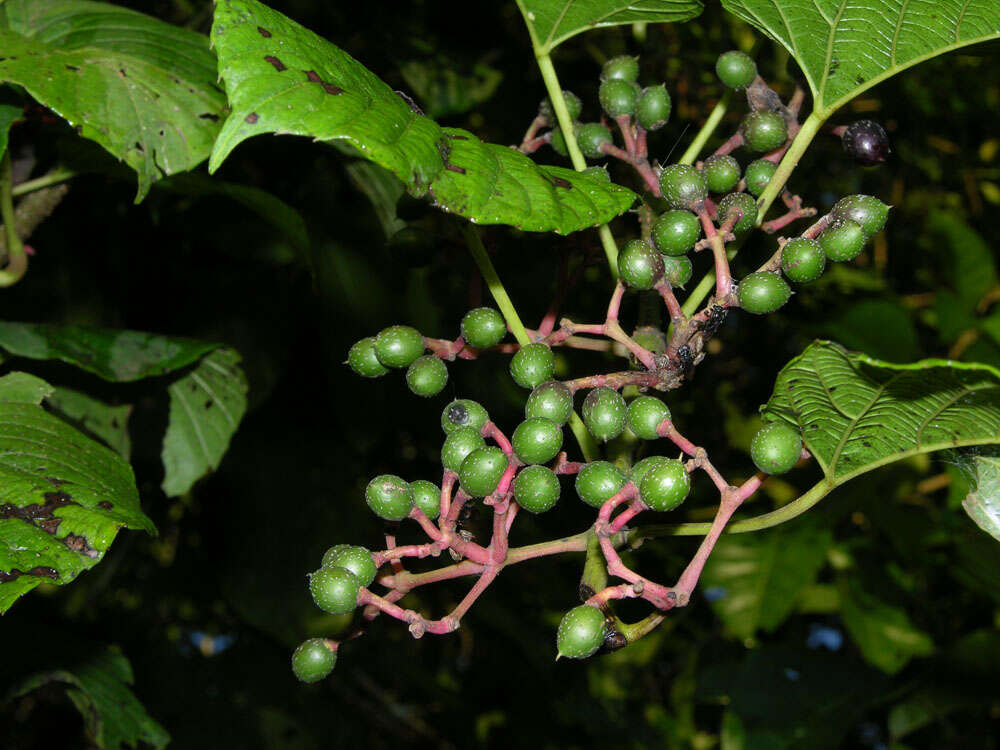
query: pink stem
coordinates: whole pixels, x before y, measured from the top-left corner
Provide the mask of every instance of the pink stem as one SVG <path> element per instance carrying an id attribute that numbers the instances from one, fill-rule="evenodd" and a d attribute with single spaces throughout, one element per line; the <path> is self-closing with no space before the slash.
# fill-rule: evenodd
<path id="1" fill-rule="evenodd" d="M 698 213 L 707 239 L 711 240 L 716 272 L 716 298 L 721 299 L 727 296 L 732 288 L 732 280 L 727 256 L 723 239 L 717 232 L 715 227 L 706 210 L 702 209 Z"/>
<path id="2" fill-rule="evenodd" d="M 630 158 L 629 160 L 635 162 L 637 155 L 637 148 L 632 126 L 631 117 L 627 115 L 623 115 L 614 119 L 622 134 L 625 149 Z"/>
<path id="3" fill-rule="evenodd" d="M 619 533 L 626 524 L 642 512 L 648 508 L 639 498 L 633 500 L 629 507 L 616 516 L 611 524 L 610 529 L 612 533 Z"/>
<path id="4" fill-rule="evenodd" d="M 737 132 L 715 150 L 714 155 L 723 155 L 728 154 L 737 148 L 743 145 L 744 141 L 741 133 Z"/>
<path id="5" fill-rule="evenodd" d="M 671 320 L 676 325 L 683 322 L 685 318 L 681 306 L 675 296 L 669 283 L 661 279 L 654 288 L 658 291 L 666 306 Z"/>
<path id="6" fill-rule="evenodd" d="M 481 429 L 481 433 L 484 438 L 492 439 L 509 458 L 514 455 L 512 447 L 510 442 L 504 433 L 491 421 L 487 421 Z"/>

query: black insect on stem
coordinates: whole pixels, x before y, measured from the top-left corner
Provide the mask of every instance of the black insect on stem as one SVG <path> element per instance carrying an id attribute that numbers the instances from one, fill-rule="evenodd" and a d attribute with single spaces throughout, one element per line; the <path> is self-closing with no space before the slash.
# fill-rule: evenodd
<path id="1" fill-rule="evenodd" d="M 728 311 L 726 307 L 719 305 L 713 305 L 709 311 L 707 319 L 699 323 L 699 329 L 706 340 L 714 337 L 726 319 Z"/>

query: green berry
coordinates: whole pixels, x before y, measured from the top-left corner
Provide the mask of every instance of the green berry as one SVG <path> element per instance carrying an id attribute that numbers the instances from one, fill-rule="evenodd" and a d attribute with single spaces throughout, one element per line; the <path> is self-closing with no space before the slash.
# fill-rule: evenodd
<path id="1" fill-rule="evenodd" d="M 651 456 L 637 462 L 631 469 L 628 475 L 628 480 L 639 489 L 646 474 L 654 468 L 671 459 L 661 456 Z"/>
<path id="2" fill-rule="evenodd" d="M 508 459 L 501 449 L 494 446 L 486 446 L 472 451 L 462 463 L 459 473 L 460 485 L 471 497 L 485 497 L 496 489 L 505 471 L 508 467 Z"/>
<path id="3" fill-rule="evenodd" d="M 433 483 L 427 480 L 416 480 L 410 483 L 414 496 L 414 501 L 416 506 L 431 520 L 437 518 L 440 512 L 440 488 Z"/>
<path id="4" fill-rule="evenodd" d="M 375 337 L 367 337 L 357 342 L 350 348 L 348 356 L 348 365 L 359 375 L 370 378 L 378 377 L 385 374 L 389 371 L 378 359 L 375 352 Z"/>
<path id="5" fill-rule="evenodd" d="M 512 357 L 510 365 L 510 373 L 515 382 L 523 388 L 533 388 L 551 378 L 554 372 L 555 364 L 555 357 L 550 348 L 545 344 L 536 342 L 524 346 Z"/>
<path id="6" fill-rule="evenodd" d="M 550 134 L 549 143 L 550 145 L 556 153 L 564 157 L 568 156 L 568 149 L 563 132 L 560 128 L 553 128 Z"/>
<path id="7" fill-rule="evenodd" d="M 363 547 L 343 544 L 334 546 L 327 550 L 322 559 L 322 567 L 339 567 L 347 569 L 357 577 L 361 586 L 367 587 L 374 580 L 377 570 L 371 556 L 371 552 Z"/>
<path id="8" fill-rule="evenodd" d="M 605 618 L 600 609 L 587 605 L 580 605 L 568 611 L 561 620 L 557 632 L 557 645 L 558 657 L 585 658 L 592 656 L 602 645 L 605 635 Z"/>
<path id="9" fill-rule="evenodd" d="M 547 381 L 535 387 L 525 403 L 525 418 L 546 418 L 559 425 L 565 424 L 569 419 L 573 410 L 573 396 L 569 388 L 559 381 Z"/>
<path id="10" fill-rule="evenodd" d="M 579 147 L 585 157 L 591 159 L 599 159 L 605 157 L 601 146 L 613 143 L 613 139 L 609 130 L 600 123 L 588 123 L 577 126 L 576 136 Z"/>
<path id="11" fill-rule="evenodd" d="M 750 163 L 746 168 L 744 174 L 744 178 L 746 182 L 747 191 L 755 197 L 759 197 L 763 193 L 777 169 L 777 165 L 773 162 L 763 159 L 759 159 Z"/>
<path id="12" fill-rule="evenodd" d="M 571 91 L 563 90 L 562 92 L 571 120 L 577 120 L 582 112 L 582 103 L 579 97 Z M 557 121 L 551 101 L 548 97 L 541 101 L 538 111 L 539 116 L 543 118 L 548 125 L 554 125 Z"/>
<path id="13" fill-rule="evenodd" d="M 608 79 L 601 83 L 599 89 L 599 100 L 602 108 L 607 115 L 613 119 L 623 116 L 632 116 L 635 111 L 640 89 L 637 84 L 620 79 Z"/>
<path id="14" fill-rule="evenodd" d="M 443 431 L 447 434 L 461 427 L 472 427 L 478 432 L 489 419 L 487 411 L 477 402 L 467 399 L 457 399 L 448 404 L 441 413 L 441 424 Z"/>
<path id="15" fill-rule="evenodd" d="M 626 406 L 623 398 L 618 392 L 610 388 L 602 386 L 593 389 L 587 394 L 582 407 L 582 418 L 589 431 L 598 441 L 605 442 L 618 436 L 624 429 L 626 414 Z"/>
<path id="16" fill-rule="evenodd" d="M 541 513 L 551 509 L 558 502 L 560 495 L 560 484 L 558 478 L 552 470 L 543 466 L 534 465 L 523 468 L 517 475 L 513 483 L 514 498 L 521 507 L 533 513 Z"/>
<path id="17" fill-rule="evenodd" d="M 851 220 L 834 220 L 820 234 L 818 240 L 826 255 L 831 261 L 840 262 L 853 260 L 861 253 L 867 238 L 861 225 Z"/>
<path id="18" fill-rule="evenodd" d="M 526 419 L 515 428 L 512 438 L 513 449 L 517 456 L 526 464 L 538 464 L 546 462 L 555 457 L 561 448 L 563 439 L 563 434 L 561 426 L 550 420 L 542 417 Z"/>
<path id="19" fill-rule="evenodd" d="M 678 256 L 676 257 L 664 256 L 664 278 L 672 287 L 681 288 L 691 279 L 693 272 L 693 265 L 690 259 L 685 256 Z"/>
<path id="20" fill-rule="evenodd" d="M 445 440 L 441 450 L 441 462 L 445 468 L 455 472 L 459 471 L 465 459 L 472 451 L 485 446 L 485 441 L 478 429 L 471 427 L 464 427 L 452 431 Z"/>
<path id="21" fill-rule="evenodd" d="M 598 165 L 595 165 L 585 168 L 582 173 L 593 177 L 601 182 L 610 183 L 611 179 L 610 174 L 606 167 Z"/>
<path id="22" fill-rule="evenodd" d="M 826 263 L 826 256 L 819 242 L 810 238 L 798 237 L 787 242 L 782 249 L 781 258 L 782 269 L 787 277 L 792 281 L 798 283 L 807 283 L 818 279 L 823 273 Z"/>
<path id="23" fill-rule="evenodd" d="M 675 164 L 669 166 L 662 171 L 659 180 L 662 195 L 671 208 L 696 210 L 697 206 L 707 197 L 708 189 L 704 176 L 693 166 L 686 164 Z"/>
<path id="24" fill-rule="evenodd" d="M 370 508 L 377 516 L 390 521 L 397 521 L 407 517 L 414 504 L 413 490 L 406 481 L 395 475 L 386 474 L 374 477 L 365 489 L 365 499 Z"/>
<path id="25" fill-rule="evenodd" d="M 386 367 L 397 368 L 407 367 L 414 361 L 423 354 L 425 348 L 423 338 L 417 330 L 409 326 L 398 325 L 385 328 L 376 335 L 374 349 L 378 361 Z"/>
<path id="26" fill-rule="evenodd" d="M 618 258 L 619 276 L 627 286 L 645 291 L 651 289 L 663 275 L 663 256 L 658 252 L 647 242 L 640 240 L 629 240 L 624 246 Z"/>
<path id="27" fill-rule="evenodd" d="M 650 352 L 655 355 L 661 355 L 665 353 L 667 348 L 666 337 L 662 331 L 654 327 L 643 326 L 635 329 L 632 334 L 632 339 L 638 344 Z M 629 364 L 631 369 L 645 369 L 645 367 L 634 355 L 630 353 L 629 358 Z"/>
<path id="28" fill-rule="evenodd" d="M 311 574 L 309 578 L 309 585 L 311 596 L 318 607 L 332 614 L 347 614 L 353 611 L 357 605 L 357 597 L 361 584 L 356 575 L 346 568 L 340 567 L 323 567 Z"/>
<path id="29" fill-rule="evenodd" d="M 766 425 L 757 432 L 751 443 L 751 456 L 754 463 L 760 470 L 768 474 L 784 474 L 793 468 L 799 461 L 803 445 L 799 432 L 786 424 L 775 422 Z"/>
<path id="30" fill-rule="evenodd" d="M 869 239 L 884 228 L 889 214 L 889 206 L 872 196 L 858 194 L 845 197 L 836 203 L 831 211 L 831 215 L 834 220 L 850 220 L 859 224 Z"/>
<path id="31" fill-rule="evenodd" d="M 505 320 L 499 311 L 493 308 L 483 307 L 468 311 L 461 321 L 461 333 L 466 342 L 471 346 L 479 349 L 492 347 L 499 343 L 507 333 L 507 328 Z"/>
<path id="32" fill-rule="evenodd" d="M 639 126 L 651 132 L 661 128 L 668 122 L 672 108 L 671 97 L 663 84 L 643 88 L 639 95 L 636 105 L 636 120 Z"/>
<path id="33" fill-rule="evenodd" d="M 626 477 L 616 466 L 606 461 L 594 461 L 583 466 L 578 473 L 575 482 L 575 488 L 581 500 L 592 507 L 599 508 L 609 499 L 620 491 L 626 482 Z"/>
<path id="34" fill-rule="evenodd" d="M 657 249 L 665 255 L 672 256 L 684 255 L 692 249 L 701 236 L 702 230 L 700 221 L 694 214 L 684 210 L 670 210 L 659 216 L 652 226 L 651 235 L 652 240 Z"/>
<path id="35" fill-rule="evenodd" d="M 713 193 L 719 194 L 731 191 L 739 182 L 741 174 L 740 166 L 736 159 L 729 154 L 723 155 L 714 155 L 705 160 L 702 167 L 702 172 L 704 176 L 709 190 Z"/>
<path id="36" fill-rule="evenodd" d="M 640 496 L 645 505 L 653 510 L 665 512 L 678 507 L 686 498 L 690 490 L 690 477 L 683 464 L 680 460 L 672 459 L 665 459 L 665 461 L 653 467 L 644 475 L 640 487 Z"/>
<path id="37" fill-rule="evenodd" d="M 440 393 L 448 382 L 448 369 L 444 362 L 434 355 L 424 355 L 415 360 L 407 369 L 406 380 L 410 391 L 416 395 L 424 397 L 431 397 Z"/>
<path id="38" fill-rule="evenodd" d="M 738 237 L 744 235 L 754 227 L 758 212 L 755 200 L 748 193 L 730 193 L 722 198 L 718 205 L 718 215 L 722 224 L 733 210 L 739 211 L 741 217 L 733 227 L 733 233 Z"/>
<path id="39" fill-rule="evenodd" d="M 755 314 L 764 314 L 772 312 L 783 306 L 788 300 L 791 294 L 791 289 L 781 276 L 775 273 L 767 272 L 755 272 L 745 277 L 739 284 L 737 291 L 737 297 L 742 308 L 748 312 Z"/>
<path id="40" fill-rule="evenodd" d="M 777 112 L 770 110 L 758 110 L 747 115 L 742 122 L 740 128 L 744 141 L 748 149 L 755 152 L 770 152 L 784 145 L 788 138 L 788 128 L 787 123 L 783 116 Z"/>
<path id="41" fill-rule="evenodd" d="M 292 668 L 295 675 L 300 681 L 307 683 L 314 683 L 324 678 L 332 672 L 337 660 L 337 651 L 331 648 L 323 638 L 311 638 L 300 644 L 295 650 L 292 656 Z"/>
<path id="42" fill-rule="evenodd" d="M 627 423 L 630 430 L 638 437 L 645 440 L 653 440 L 658 438 L 657 427 L 665 420 L 670 419 L 670 412 L 667 406 L 658 398 L 651 396 L 639 396 L 630 403 L 627 410 Z"/>
<path id="43" fill-rule="evenodd" d="M 756 77 L 757 73 L 756 65 L 750 57 L 741 51 L 733 50 L 720 55 L 716 63 L 716 72 L 720 80 L 725 86 L 735 89 L 743 89 L 750 85 Z"/>
<path id="44" fill-rule="evenodd" d="M 634 82 L 638 79 L 639 73 L 638 57 L 619 56 L 608 60 L 604 64 L 600 75 L 601 81 L 614 80 L 621 80 L 629 82 Z"/>

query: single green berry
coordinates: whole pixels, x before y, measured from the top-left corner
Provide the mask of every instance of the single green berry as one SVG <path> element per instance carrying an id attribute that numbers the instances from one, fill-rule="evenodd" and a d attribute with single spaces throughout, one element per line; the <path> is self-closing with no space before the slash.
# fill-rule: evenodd
<path id="1" fill-rule="evenodd" d="M 663 464 L 663 463 L 672 460 L 662 456 L 651 456 L 637 462 L 631 469 L 628 475 L 628 480 L 639 489 L 645 476 L 654 468 Z"/>
<path id="2" fill-rule="evenodd" d="M 653 467 L 644 475 L 640 487 L 640 496 L 644 504 L 653 510 L 666 512 L 678 507 L 686 498 L 690 490 L 690 477 L 682 461 L 675 459 L 667 459 L 663 462 Z"/>
<path id="3" fill-rule="evenodd" d="M 489 446 L 475 449 L 466 457 L 461 466 L 459 473 L 461 487 L 472 497 L 485 497 L 496 489 L 509 463 L 507 457 L 500 448 L 493 446 Z"/>
<path id="4" fill-rule="evenodd" d="M 720 80 L 725 86 L 735 89 L 743 89 L 750 85 L 756 77 L 757 71 L 754 61 L 746 54 L 737 50 L 732 50 L 720 55 L 716 63 L 716 72 Z"/>
<path id="5" fill-rule="evenodd" d="M 845 197 L 836 203 L 831 211 L 831 215 L 834 220 L 850 220 L 859 224 L 869 239 L 884 228 L 888 217 L 890 207 L 878 199 L 872 196 L 858 194 Z"/>
<path id="6" fill-rule="evenodd" d="M 659 281 L 663 274 L 664 264 L 662 255 L 658 252 L 646 241 L 633 239 L 626 242 L 618 258 L 618 265 L 620 278 L 627 286 L 641 290 L 649 290 Z"/>
<path id="7" fill-rule="evenodd" d="M 467 399 L 457 399 L 448 404 L 441 413 L 441 424 L 443 431 L 447 434 L 461 427 L 472 427 L 478 432 L 489 419 L 488 413 L 478 402 Z"/>
<path id="8" fill-rule="evenodd" d="M 431 397 L 440 393 L 448 382 L 448 369 L 444 362 L 434 355 L 424 355 L 415 360 L 408 368 L 406 374 L 406 381 L 410 391 L 416 395 L 424 397 Z"/>
<path id="9" fill-rule="evenodd" d="M 763 159 L 758 159 L 747 165 L 744 174 L 744 178 L 746 182 L 747 191 L 755 197 L 759 197 L 763 193 L 777 169 L 777 165 L 773 162 Z"/>
<path id="10" fill-rule="evenodd" d="M 744 142 L 749 150 L 756 152 L 770 152 L 784 145 L 788 138 L 788 126 L 784 117 L 777 112 L 770 110 L 757 110 L 747 115 L 741 123 L 740 129 Z"/>
<path id="11" fill-rule="evenodd" d="M 557 657 L 587 658 L 593 655 L 602 645 L 605 635 L 605 617 L 601 610 L 596 607 L 588 605 L 580 605 L 568 611 L 559 624 L 557 632 Z"/>
<path id="12" fill-rule="evenodd" d="M 568 149 L 564 135 L 561 129 L 557 127 L 552 129 L 549 139 L 549 143 L 550 145 L 556 153 L 564 157 L 568 156 Z"/>
<path id="13" fill-rule="evenodd" d="M 826 256 L 819 242 L 812 238 L 798 237 L 787 242 L 782 249 L 781 256 L 781 264 L 783 272 L 792 281 L 798 283 L 807 283 L 818 279 L 823 273 L 826 263 Z"/>
<path id="14" fill-rule="evenodd" d="M 626 477 L 616 466 L 606 461 L 594 461 L 584 465 L 578 473 L 575 482 L 575 488 L 581 500 L 592 507 L 599 508 L 609 499 L 620 491 L 626 482 Z"/>
<path id="15" fill-rule="evenodd" d="M 395 475 L 385 474 L 374 477 L 365 489 L 365 498 L 369 507 L 377 516 L 390 521 L 397 521 L 407 517 L 414 504 L 413 490 L 408 482 Z"/>
<path id="16" fill-rule="evenodd" d="M 685 256 L 664 256 L 664 278 L 672 287 L 681 288 L 690 280 L 693 274 L 693 265 L 691 260 Z"/>
<path id="17" fill-rule="evenodd" d="M 375 352 L 375 337 L 367 337 L 357 342 L 350 348 L 348 356 L 348 365 L 358 374 L 371 379 L 386 374 L 389 370 L 378 359 Z"/>
<path id="18" fill-rule="evenodd" d="M 783 306 L 788 300 L 791 294 L 791 290 L 788 284 L 778 274 L 769 272 L 754 272 L 745 277 L 739 284 L 737 291 L 737 297 L 742 308 L 751 314 L 764 314 L 772 312 Z"/>
<path id="19" fill-rule="evenodd" d="M 702 228 L 700 221 L 694 214 L 684 210 L 669 210 L 659 216 L 652 226 L 651 233 L 652 242 L 663 255 L 674 256 L 684 255 L 692 249 L 701 236 Z"/>
<path id="20" fill-rule="evenodd" d="M 714 155 L 705 160 L 701 168 L 710 192 L 718 194 L 727 193 L 735 188 L 741 178 L 741 167 L 735 158 L 728 154 Z"/>
<path id="21" fill-rule="evenodd" d="M 597 165 L 586 167 L 582 173 L 593 177 L 601 182 L 610 183 L 611 179 L 609 171 L 605 166 Z"/>
<path id="22" fill-rule="evenodd" d="M 582 112 L 582 103 L 579 97 L 571 91 L 563 90 L 562 92 L 571 120 L 577 120 Z M 545 123 L 551 126 L 555 124 L 557 120 L 551 100 L 547 97 L 539 103 L 538 115 L 544 119 Z"/>
<path id="23" fill-rule="evenodd" d="M 359 581 L 361 586 L 366 587 L 371 584 L 375 577 L 377 569 L 372 559 L 370 551 L 364 547 L 342 544 L 329 548 L 322 558 L 322 567 L 339 567 L 347 569 L 355 575 Z"/>
<path id="24" fill-rule="evenodd" d="M 301 643 L 295 650 L 292 656 L 292 668 L 295 675 L 300 681 L 307 683 L 315 683 L 329 675 L 335 666 L 337 659 L 337 651 L 330 647 L 324 638 L 311 638 Z"/>
<path id="25" fill-rule="evenodd" d="M 466 457 L 473 451 L 485 446 L 485 441 L 478 429 L 471 427 L 464 427 L 452 431 L 445 440 L 441 450 L 441 461 L 443 466 L 451 471 L 458 472 Z"/>
<path id="26" fill-rule="evenodd" d="M 660 175 L 659 182 L 662 194 L 671 208 L 696 210 L 697 206 L 702 203 L 707 196 L 708 190 L 705 178 L 694 166 L 686 164 L 674 164 L 665 168 Z"/>
<path id="27" fill-rule="evenodd" d="M 602 81 L 613 80 L 613 79 L 634 82 L 638 79 L 639 73 L 638 57 L 622 56 L 618 56 L 606 61 L 602 67 L 600 77 Z"/>
<path id="28" fill-rule="evenodd" d="M 410 482 L 414 495 L 414 501 L 416 506 L 431 520 L 437 518 L 440 512 L 440 496 L 441 492 L 439 487 L 430 481 L 421 479 Z"/>
<path id="29" fill-rule="evenodd" d="M 463 318 L 460 326 L 462 336 L 469 345 L 479 349 L 492 347 L 499 343 L 507 333 L 506 321 L 498 310 L 488 307 L 481 307 L 469 311 Z"/>
<path id="30" fill-rule="evenodd" d="M 670 418 L 670 412 L 667 406 L 658 398 L 651 396 L 639 396 L 630 403 L 627 410 L 627 423 L 630 430 L 638 437 L 645 440 L 653 440 L 658 438 L 657 428 L 663 421 Z"/>
<path id="31" fill-rule="evenodd" d="M 397 368 L 407 367 L 414 361 L 423 354 L 425 348 L 423 338 L 417 330 L 409 326 L 395 325 L 384 329 L 377 334 L 374 347 L 377 360 L 386 367 Z"/>
<path id="32" fill-rule="evenodd" d="M 623 116 L 632 116 L 635 111 L 640 89 L 637 84 L 620 79 L 608 79 L 601 83 L 599 89 L 599 100 L 602 108 L 607 115 L 613 119 Z"/>
<path id="33" fill-rule="evenodd" d="M 832 261 L 839 262 L 850 261 L 857 257 L 863 249 L 867 238 L 864 230 L 861 225 L 851 220 L 836 220 L 827 225 L 820 234 L 818 240 L 828 258 Z"/>
<path id="34" fill-rule="evenodd" d="M 563 434 L 561 426 L 550 420 L 543 417 L 527 419 L 516 427 L 511 439 L 514 452 L 525 464 L 538 464 L 546 462 L 555 457 L 561 448 L 563 439 Z"/>
<path id="35" fill-rule="evenodd" d="M 754 463 L 760 470 L 768 474 L 784 474 L 793 468 L 799 461 L 803 445 L 799 432 L 786 424 L 775 422 L 766 425 L 757 432 L 751 443 L 751 456 Z"/>
<path id="36" fill-rule="evenodd" d="M 555 357 L 550 348 L 545 344 L 536 342 L 524 346 L 512 357 L 510 365 L 510 373 L 515 382 L 523 388 L 533 388 L 551 378 L 554 372 L 555 364 Z"/>
<path id="37" fill-rule="evenodd" d="M 567 386 L 560 382 L 555 380 L 545 382 L 535 387 L 527 399 L 525 413 L 525 418 L 546 418 L 559 425 L 565 424 L 573 413 L 573 395 Z"/>
<path id="38" fill-rule="evenodd" d="M 340 567 L 323 567 L 310 575 L 309 580 L 310 592 L 315 603 L 321 609 L 332 614 L 347 614 L 353 611 L 357 605 L 357 597 L 361 584 L 356 575 L 346 568 Z"/>
<path id="39" fill-rule="evenodd" d="M 718 216 L 723 224 L 733 211 L 738 211 L 741 216 L 733 227 L 733 233 L 738 237 L 743 236 L 754 227 L 758 212 L 755 200 L 748 193 L 730 193 L 722 198 L 718 205 Z"/>
<path id="40" fill-rule="evenodd" d="M 661 128 L 668 122 L 672 108 L 671 98 L 664 84 L 643 88 L 636 103 L 636 120 L 639 126 L 651 132 Z"/>
<path id="41" fill-rule="evenodd" d="M 602 150 L 602 145 L 614 143 L 611 133 L 602 123 L 586 123 L 578 126 L 576 132 L 577 141 L 582 154 L 588 159 L 599 159 L 605 156 Z"/>
<path id="42" fill-rule="evenodd" d="M 589 431 L 598 441 L 605 442 L 618 436 L 624 429 L 626 414 L 626 406 L 623 398 L 618 392 L 608 387 L 601 386 L 591 390 L 587 395 L 582 405 L 582 418 Z"/>
<path id="43" fill-rule="evenodd" d="M 534 465 L 526 467 L 519 471 L 513 483 L 514 498 L 521 507 L 533 513 L 541 513 L 551 509 L 558 502 L 560 495 L 560 484 L 558 478 L 552 470 L 543 466 Z"/>

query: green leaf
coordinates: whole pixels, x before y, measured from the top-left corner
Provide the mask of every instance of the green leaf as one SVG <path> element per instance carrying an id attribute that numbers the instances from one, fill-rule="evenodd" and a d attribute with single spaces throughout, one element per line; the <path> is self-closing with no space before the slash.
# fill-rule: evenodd
<path id="1" fill-rule="evenodd" d="M 790 3 L 786 0 L 722 0 L 723 7 L 758 29 L 788 50 L 800 66 L 813 94 L 815 113 L 824 118 L 860 93 L 903 70 L 933 57 L 969 45 L 1000 37 L 1000 6 L 993 0 L 831 0 L 814 0 Z"/>
<path id="2" fill-rule="evenodd" d="M 441 128 L 344 51 L 255 0 L 219 0 L 211 36 L 219 58 L 219 69 L 232 109 L 215 144 L 209 166 L 214 172 L 240 141 L 266 132 L 310 136 L 320 141 L 346 140 L 368 159 L 392 172 L 414 196 L 429 196 L 436 206 L 480 224 L 507 224 L 529 231 L 552 231 L 563 234 L 607 222 L 630 207 L 635 197 L 631 191 L 567 169 L 535 165 L 527 156 L 504 146 L 484 143 L 465 131 Z"/>
<path id="3" fill-rule="evenodd" d="M 161 749 L 168 745 L 170 737 L 166 730 L 153 719 L 129 688 L 134 682 L 131 665 L 118 648 L 110 647 L 76 668 L 44 671 L 28 677 L 13 690 L 12 697 L 22 696 L 46 685 L 59 682 L 69 685 L 68 696 L 82 715 L 88 736 L 99 749 L 116 750 L 122 746 L 137 747 L 140 741 Z"/>
<path id="4" fill-rule="evenodd" d="M 132 469 L 118 454 L 81 434 L 37 404 L 39 389 L 25 401 L 25 378 L 0 378 L 0 487 L 4 488 L 0 508 L 0 613 L 6 612 L 17 598 L 44 581 L 63 585 L 99 562 L 122 526 L 156 533 L 152 522 L 142 513 Z"/>
<path id="5" fill-rule="evenodd" d="M 840 616 L 844 625 L 859 648 L 866 661 L 888 674 L 896 674 L 914 657 L 927 656 L 934 652 L 934 643 L 928 635 L 914 626 L 905 610 L 886 604 L 863 590 L 852 580 L 851 584 L 842 587 Z"/>
<path id="6" fill-rule="evenodd" d="M 703 10 L 702 0 L 635 0 L 628 2 L 621 0 L 519 0 L 519 5 L 537 49 L 546 54 L 563 42 L 581 32 L 596 28 L 641 22 L 662 23 L 683 22 L 697 17 Z"/>
<path id="7" fill-rule="evenodd" d="M 83 432 L 99 439 L 128 461 L 131 453 L 131 442 L 128 431 L 128 420 L 133 409 L 131 404 L 113 406 L 81 392 L 68 388 L 60 387 L 47 397 L 47 402 L 51 410 Z"/>
<path id="8" fill-rule="evenodd" d="M 703 590 L 714 589 L 710 604 L 726 625 L 727 632 L 740 639 L 750 638 L 760 629 L 770 632 L 782 624 L 794 608 L 801 593 L 814 582 L 825 561 L 832 537 L 829 531 L 801 524 L 797 524 L 756 534 L 727 535 L 720 539 L 706 565 L 701 579 Z"/>
<path id="9" fill-rule="evenodd" d="M 218 86 L 215 60 L 203 35 L 173 26 L 146 15 L 109 4 L 76 0 L 12 0 L 5 4 L 11 29 L 0 29 L 0 47 L 4 52 L 0 67 L 0 80 L 21 84 L 35 99 L 67 120 L 84 137 L 95 141 L 136 171 L 138 178 L 137 202 L 146 195 L 152 183 L 164 176 L 192 169 L 210 154 L 226 102 Z"/>
<path id="10" fill-rule="evenodd" d="M 0 321 L 0 348 L 11 355 L 41 360 L 57 360 L 65 362 L 112 382 L 128 382 L 165 374 L 193 363 L 219 345 L 209 342 L 130 331 L 8 322 Z"/>
<path id="11" fill-rule="evenodd" d="M 979 456 L 970 456 L 971 464 L 969 471 L 973 478 L 972 489 L 963 501 L 962 506 L 974 522 L 985 532 L 1000 542 L 1000 457 L 987 455 Z"/>
<path id="12" fill-rule="evenodd" d="M 824 332 L 849 347 L 862 350 L 874 356 L 900 362 L 912 361 L 921 355 L 917 330 L 908 313 L 899 303 L 890 299 L 868 299 L 860 301 L 855 300 L 831 318 L 823 327 Z"/>
<path id="13" fill-rule="evenodd" d="M 9 131 L 14 122 L 21 118 L 23 114 L 23 107 L 8 104 L 0 101 L 0 158 L 2 158 L 6 151 L 8 143 Z"/>
<path id="14" fill-rule="evenodd" d="M 0 403 L 20 403 L 38 405 L 46 398 L 52 395 L 55 390 L 52 386 L 43 380 L 27 373 L 21 372 L 12 372 L 0 378 Z"/>
<path id="15" fill-rule="evenodd" d="M 962 311 L 973 313 L 981 299 L 998 284 L 993 253 L 983 238 L 959 216 L 953 213 L 939 211 L 932 214 L 928 221 L 928 227 L 936 238 L 938 247 L 942 244 L 947 248 L 949 257 L 944 265 L 944 269 L 957 295 Z"/>
<path id="16" fill-rule="evenodd" d="M 467 113 L 493 96 L 503 77 L 500 71 L 486 64 L 476 64 L 469 74 L 462 74 L 442 60 L 411 60 L 400 66 L 400 72 L 427 114 L 432 118 Z"/>
<path id="17" fill-rule="evenodd" d="M 826 341 L 817 341 L 785 366 L 778 375 L 772 397 L 762 409 L 765 421 L 783 420 L 800 430 L 805 444 L 823 470 L 830 488 L 862 473 L 912 455 L 963 446 L 1000 443 L 1000 372 L 989 366 L 931 359 L 904 365 L 883 362 Z"/>
<path id="18" fill-rule="evenodd" d="M 405 227 L 406 223 L 397 216 L 397 203 L 406 190 L 402 182 L 390 172 L 374 163 L 359 159 L 346 163 L 345 168 L 353 185 L 364 193 L 371 203 L 377 218 L 387 239 Z"/>
<path id="19" fill-rule="evenodd" d="M 168 426 L 161 453 L 166 475 L 161 486 L 167 495 L 174 496 L 186 494 L 198 479 L 217 468 L 246 410 L 247 382 L 239 366 L 240 356 L 232 349 L 220 348 L 203 358 L 197 367 L 173 383 L 168 389 L 170 401 Z"/>

